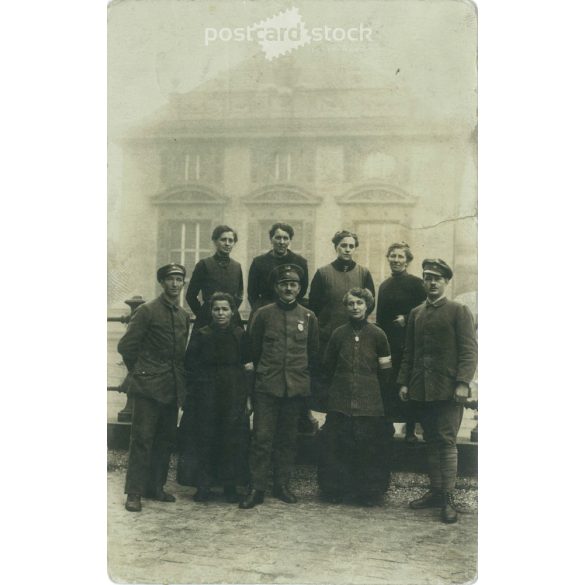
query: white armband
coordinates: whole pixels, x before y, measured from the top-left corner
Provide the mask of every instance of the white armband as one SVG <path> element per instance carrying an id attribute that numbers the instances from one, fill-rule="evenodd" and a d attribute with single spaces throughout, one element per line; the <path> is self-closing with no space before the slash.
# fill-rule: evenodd
<path id="1" fill-rule="evenodd" d="M 383 357 L 378 357 L 378 362 L 380 369 L 388 369 L 392 367 L 391 356 L 387 356 Z"/>

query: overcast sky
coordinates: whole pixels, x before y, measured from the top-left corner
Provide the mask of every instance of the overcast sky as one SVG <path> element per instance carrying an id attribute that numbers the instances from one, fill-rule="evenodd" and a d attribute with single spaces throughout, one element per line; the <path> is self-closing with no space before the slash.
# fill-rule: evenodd
<path id="1" fill-rule="evenodd" d="M 470 3 L 458 0 L 385 0 L 376 2 L 348 0 L 303 2 L 222 0 L 212 2 L 183 0 L 123 0 L 110 5 L 108 23 L 109 128 L 113 135 L 138 122 L 166 103 L 170 91 L 187 92 L 260 51 L 257 42 L 217 42 L 204 46 L 205 28 L 246 27 L 270 17 L 287 8 L 297 7 L 307 28 L 328 26 L 349 28 L 362 24 L 373 29 L 372 41 L 357 43 L 314 43 L 295 51 L 316 51 L 326 45 L 330 51 L 342 51 L 348 60 L 371 67 L 399 69 L 414 95 L 425 94 L 429 110 L 455 112 L 470 105 L 469 81 L 475 76 L 475 41 L 476 27 L 473 8 Z"/>

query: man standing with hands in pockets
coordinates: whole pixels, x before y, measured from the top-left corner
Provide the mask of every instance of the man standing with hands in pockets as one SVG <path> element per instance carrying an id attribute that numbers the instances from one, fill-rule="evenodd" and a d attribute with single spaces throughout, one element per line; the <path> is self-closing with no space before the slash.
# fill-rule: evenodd
<path id="1" fill-rule="evenodd" d="M 410 401 L 422 425 L 426 442 L 430 483 L 430 490 L 420 498 L 409 503 L 412 509 L 442 507 L 442 522 L 451 523 L 457 522 L 457 512 L 453 500 L 457 471 L 457 449 L 456 440 L 463 414 L 463 406 L 469 396 L 470 387 L 477 365 L 477 341 L 474 321 L 468 307 L 445 298 L 445 290 L 453 275 L 452 269 L 442 259 L 427 259 L 422 262 L 424 286 L 427 294 L 426 301 L 411 311 L 408 319 L 403 359 L 398 379 L 400 400 Z"/>
<path id="2" fill-rule="evenodd" d="M 134 402 L 128 463 L 125 488 L 127 498 L 125 508 L 131 512 L 139 512 L 142 508 L 141 497 L 148 497 L 163 502 L 174 502 L 176 497 L 164 491 L 168 473 L 171 453 L 175 443 L 178 405 L 182 405 L 185 393 L 184 378 L 184 358 L 189 328 L 189 315 L 178 304 L 186 273 L 182 265 L 172 263 L 159 268 L 157 272 L 157 279 L 162 288 L 162 295 L 140 306 L 132 316 L 127 330 L 119 342 L 118 349 L 129 371 L 130 380 L 128 390 Z"/>

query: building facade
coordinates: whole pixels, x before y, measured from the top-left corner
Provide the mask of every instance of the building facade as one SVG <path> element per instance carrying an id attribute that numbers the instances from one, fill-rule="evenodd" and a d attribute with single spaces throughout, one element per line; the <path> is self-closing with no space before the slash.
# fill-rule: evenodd
<path id="1" fill-rule="evenodd" d="M 122 138 L 123 172 L 116 217 L 118 238 L 110 247 L 109 312 L 128 312 L 123 300 L 138 294 L 148 299 L 158 293 L 155 268 L 172 260 L 186 265 L 189 276 L 197 260 L 213 253 L 210 237 L 213 227 L 221 222 L 235 227 L 240 239 L 232 255 L 244 266 L 244 278 L 253 257 L 269 249 L 268 229 L 276 220 L 291 223 L 296 233 L 290 248 L 308 258 L 310 273 L 335 258 L 331 238 L 338 229 L 350 229 L 360 236 L 357 260 L 370 268 L 377 288 L 389 274 L 385 254 L 389 243 L 406 239 L 416 257 L 409 271 L 420 276 L 422 258 L 437 255 L 453 265 L 455 276 L 449 293 L 453 297 L 477 290 L 476 219 L 476 146 L 475 89 L 470 87 L 470 109 L 448 113 L 432 111 L 432 96 L 413 95 L 399 72 L 351 67 L 340 57 L 323 52 L 321 59 L 300 51 L 269 63 L 261 54 L 189 93 L 171 95 L 167 106 Z"/>

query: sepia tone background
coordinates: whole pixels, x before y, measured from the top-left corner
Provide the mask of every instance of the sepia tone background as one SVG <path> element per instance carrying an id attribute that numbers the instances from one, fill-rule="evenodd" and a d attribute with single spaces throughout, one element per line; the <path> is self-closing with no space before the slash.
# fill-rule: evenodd
<path id="1" fill-rule="evenodd" d="M 237 230 L 239 239 L 232 255 L 243 266 L 245 287 L 251 259 L 270 248 L 268 229 L 276 221 L 289 222 L 296 231 L 290 248 L 308 258 L 310 275 L 335 258 L 331 238 L 338 229 L 357 231 L 360 241 L 356 260 L 370 268 L 377 289 L 390 272 L 384 255 L 391 242 L 407 240 L 416 258 L 408 271 L 420 276 L 422 258 L 439 256 L 452 265 L 455 275 L 447 294 L 468 304 L 476 315 L 477 268 L 476 221 L 477 178 L 476 13 L 472 4 L 455 0 L 399 1 L 217 2 L 127 0 L 109 5 L 108 30 L 108 316 L 116 317 L 130 312 L 125 301 L 138 294 L 148 301 L 160 293 L 155 276 L 157 266 L 173 261 L 186 265 L 189 278 L 196 262 L 215 252 L 210 237 L 213 227 L 224 222 Z M 205 28 L 250 27 L 288 8 L 297 8 L 305 27 L 371 28 L 371 40 L 310 43 L 269 61 L 257 41 L 204 43 Z M 253 582 L 289 582 L 295 572 L 247 574 L 267 553 L 251 550 L 229 571 L 231 561 L 212 559 L 208 568 L 222 580 L 238 582 L 243 573 Z M 460 527 L 468 545 L 462 558 L 446 558 L 439 543 L 435 552 L 459 583 L 474 576 L 475 520 Z M 133 558 L 128 545 L 111 547 L 110 567 L 115 577 L 154 578 L 145 558 Z M 313 562 L 309 582 L 331 579 L 341 582 L 389 582 L 386 565 L 375 575 L 331 561 L 341 569 L 337 574 L 323 559 L 327 577 L 320 578 Z M 117 387 L 127 373 L 115 348 L 126 326 L 112 321 L 108 325 L 108 387 Z M 363 519 L 369 530 L 384 532 L 386 524 L 404 507 L 397 483 L 385 513 Z M 119 520 L 120 485 L 109 513 L 113 543 L 130 541 L 135 527 Z M 393 583 L 411 583 L 438 571 L 437 566 L 422 568 L 411 559 L 402 566 L 406 573 L 392 569 Z M 193 578 L 191 551 L 174 559 L 185 572 L 163 572 L 178 583 Z M 249 520 L 236 517 L 217 526 L 221 543 L 233 537 Z M 108 417 L 114 421 L 126 395 L 108 391 Z M 294 535 L 303 533 L 296 514 L 286 519 L 278 509 L 278 527 L 285 521 Z M 460 433 L 467 438 L 476 422 L 468 410 Z M 161 537 L 159 517 L 155 515 L 154 529 L 164 549 L 175 537 Z M 311 512 L 307 518 L 326 531 L 331 528 Z M 197 515 L 184 530 L 202 530 Z M 396 543 L 380 539 L 381 550 Z M 250 310 L 245 300 L 241 313 L 246 318 Z M 198 567 L 203 551 L 195 551 Z"/>
<path id="2" fill-rule="evenodd" d="M 419 275 L 423 257 L 440 256 L 453 266 L 455 275 L 448 294 L 474 306 L 477 287 L 476 234 L 476 13 L 471 3 L 455 1 L 318 2 L 209 2 L 128 0 L 110 5 L 108 29 L 109 130 L 108 315 L 128 313 L 124 301 L 135 294 L 149 299 L 158 294 L 155 269 L 170 260 L 185 264 L 189 276 L 197 260 L 214 252 L 210 238 L 212 227 L 223 222 L 237 229 L 240 239 L 232 255 L 243 265 L 245 280 L 252 257 L 269 249 L 268 228 L 275 221 L 289 221 L 296 231 L 291 248 L 308 258 L 310 274 L 333 259 L 332 233 L 343 228 L 358 232 L 360 243 L 356 260 L 370 268 L 377 288 L 389 272 L 384 253 L 392 241 L 407 240 L 416 256 L 409 271 Z M 349 28 L 362 25 L 372 29 L 371 41 L 314 42 L 268 61 L 257 42 L 218 42 L 204 45 L 204 29 L 252 25 L 292 6 L 297 7 L 305 25 Z M 114 347 L 123 327 L 109 327 L 109 384 L 116 384 L 124 373 Z"/>

